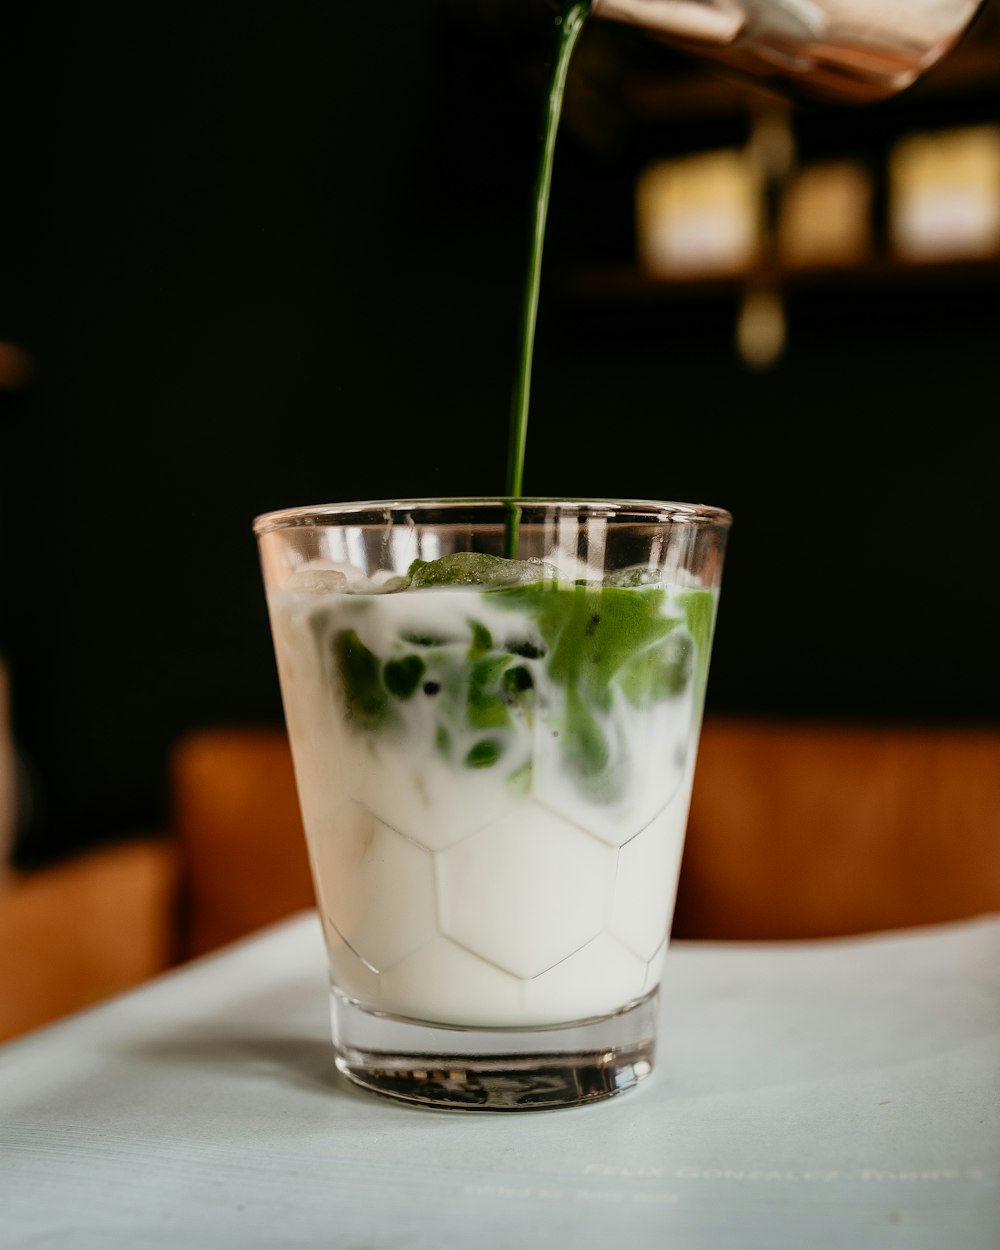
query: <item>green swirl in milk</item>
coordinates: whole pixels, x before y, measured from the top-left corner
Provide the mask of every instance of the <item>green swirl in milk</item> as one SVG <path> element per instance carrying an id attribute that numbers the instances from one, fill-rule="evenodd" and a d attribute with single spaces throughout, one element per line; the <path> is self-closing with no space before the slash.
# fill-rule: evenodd
<path id="1" fill-rule="evenodd" d="M 446 630 L 396 628 L 388 645 L 376 646 L 366 626 L 395 593 L 338 595 L 333 633 L 324 612 L 321 633 L 332 653 L 347 722 L 358 733 L 398 734 L 411 722 L 405 705 L 420 698 L 432 702 L 434 751 L 454 765 L 474 769 L 510 768 L 509 783 L 516 789 L 530 789 L 530 765 L 516 746 L 539 727 L 556 740 L 564 771 L 587 798 L 608 803 L 620 798 L 626 777 L 617 734 L 618 714 L 679 698 L 690 689 L 701 703 L 715 607 L 714 593 L 704 589 L 669 589 L 657 583 L 643 584 L 638 572 L 622 579 L 639 584 L 568 583 L 537 574 L 546 565 L 461 553 L 431 562 L 418 561 L 390 588 L 410 598 L 425 591 L 470 589 L 451 602 Z"/>

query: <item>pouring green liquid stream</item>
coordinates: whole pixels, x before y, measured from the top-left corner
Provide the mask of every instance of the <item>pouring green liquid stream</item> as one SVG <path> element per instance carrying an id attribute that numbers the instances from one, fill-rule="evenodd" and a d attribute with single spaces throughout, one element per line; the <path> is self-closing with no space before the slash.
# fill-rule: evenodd
<path id="1" fill-rule="evenodd" d="M 591 0 L 574 0 L 563 5 L 559 19 L 559 37 L 550 77 L 534 191 L 534 215 L 522 315 L 519 364 L 511 414 L 506 495 L 515 500 L 522 494 L 535 334 L 539 301 L 541 268 L 557 133 L 570 61 L 591 7 Z M 518 509 L 512 505 L 506 526 L 505 545 L 508 558 L 517 558 Z"/>

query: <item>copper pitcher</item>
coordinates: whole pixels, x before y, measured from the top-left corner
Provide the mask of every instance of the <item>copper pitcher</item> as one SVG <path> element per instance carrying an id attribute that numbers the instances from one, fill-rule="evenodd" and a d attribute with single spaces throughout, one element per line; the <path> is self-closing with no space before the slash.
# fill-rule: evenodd
<path id="1" fill-rule="evenodd" d="M 743 73 L 797 93 L 826 99 L 862 103 L 885 98 L 911 85 L 958 41 L 982 6 L 982 0 L 592 0 L 592 15 L 635 25 L 687 52 L 723 63 Z"/>

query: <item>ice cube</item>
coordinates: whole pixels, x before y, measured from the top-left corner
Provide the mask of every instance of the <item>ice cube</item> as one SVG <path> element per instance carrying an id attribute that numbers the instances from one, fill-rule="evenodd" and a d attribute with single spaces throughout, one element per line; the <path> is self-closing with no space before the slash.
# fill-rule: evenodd
<path id="1" fill-rule="evenodd" d="M 662 575 L 659 569 L 647 566 L 635 566 L 627 568 L 616 570 L 607 574 L 604 580 L 605 585 L 625 588 L 662 585 Z"/>
<path id="2" fill-rule="evenodd" d="M 306 567 L 295 571 L 285 583 L 285 589 L 294 592 L 319 595 L 345 592 L 348 588 L 348 579 L 345 573 L 335 569 L 316 567 Z"/>
<path id="3" fill-rule="evenodd" d="M 360 592 L 370 594 L 390 594 L 409 588 L 409 579 L 386 570 L 379 570 L 369 579 L 356 588 Z"/>
<path id="4" fill-rule="evenodd" d="M 468 585 L 486 588 L 499 588 L 546 580 L 559 579 L 559 572 L 555 567 L 537 559 L 520 561 L 507 559 L 480 552 L 456 552 L 432 561 L 414 561 L 409 570 L 410 586 L 415 589 L 431 587 Z"/>

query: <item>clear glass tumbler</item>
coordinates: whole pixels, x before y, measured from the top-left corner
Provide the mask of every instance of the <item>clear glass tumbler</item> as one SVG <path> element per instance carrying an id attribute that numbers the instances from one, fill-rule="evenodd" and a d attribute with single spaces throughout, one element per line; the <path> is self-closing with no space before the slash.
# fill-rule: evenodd
<path id="1" fill-rule="evenodd" d="M 652 1070 L 657 1002 L 685 831 L 729 515 L 720 509 L 678 503 L 499 499 L 373 502 L 300 508 L 264 515 L 255 520 L 285 713 L 331 972 L 333 1035 L 338 1067 L 353 1082 L 394 1098 L 447 1109 L 524 1110 L 586 1103 L 630 1089 Z"/>

